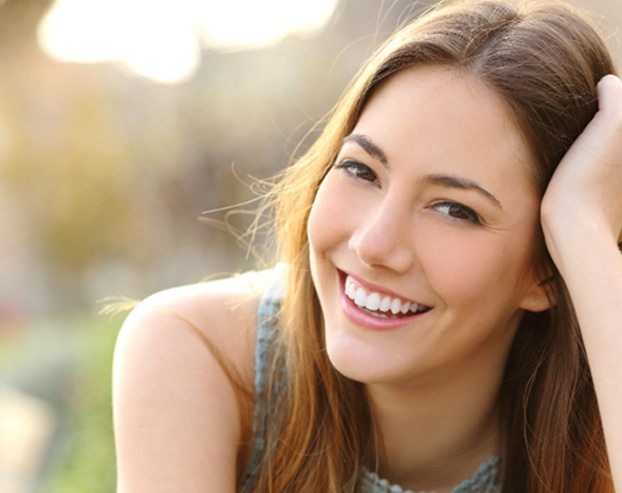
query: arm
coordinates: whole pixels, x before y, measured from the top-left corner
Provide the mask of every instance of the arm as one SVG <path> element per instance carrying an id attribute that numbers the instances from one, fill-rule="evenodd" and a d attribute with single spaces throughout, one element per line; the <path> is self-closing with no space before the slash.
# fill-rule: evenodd
<path id="1" fill-rule="evenodd" d="M 115 350 L 113 377 L 113 413 L 117 460 L 118 492 L 203 492 L 208 491 L 235 492 L 236 462 L 240 445 L 247 437 L 242 436 L 241 419 L 251 419 L 240 412 L 234 389 L 218 362 L 191 326 L 199 327 L 248 385 L 252 389 L 255 312 L 259 294 L 241 278 L 169 290 L 147 299 L 132 312 L 122 327 Z"/>
<path id="2" fill-rule="evenodd" d="M 542 223 L 548 248 L 569 290 L 582 332 L 598 401 L 615 489 L 622 493 L 622 255 L 617 246 L 622 232 L 622 80 L 613 76 L 606 76 L 599 84 L 599 111 L 562 160 L 551 181 L 542 202 Z"/>

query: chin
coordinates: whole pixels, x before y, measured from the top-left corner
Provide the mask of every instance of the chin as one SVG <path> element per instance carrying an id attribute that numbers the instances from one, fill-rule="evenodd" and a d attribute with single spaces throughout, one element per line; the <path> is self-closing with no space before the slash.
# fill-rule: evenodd
<path id="1" fill-rule="evenodd" d="M 368 334 L 353 334 L 345 330 L 335 330 L 329 327 L 326 333 L 326 348 L 329 361 L 338 372 L 349 379 L 365 384 L 390 383 L 402 382 L 416 378 L 421 361 L 417 362 L 417 357 L 412 354 L 408 357 L 404 354 L 396 356 L 394 349 Z"/>

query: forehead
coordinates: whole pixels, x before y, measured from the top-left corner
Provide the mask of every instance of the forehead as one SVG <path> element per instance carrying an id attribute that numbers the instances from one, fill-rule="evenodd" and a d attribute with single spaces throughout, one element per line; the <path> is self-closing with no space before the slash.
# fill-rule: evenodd
<path id="1" fill-rule="evenodd" d="M 499 94 L 474 75 L 451 67 L 432 65 L 424 65 L 400 71 L 376 88 L 365 106 L 353 132 L 368 134 L 381 146 L 387 155 L 389 162 L 398 160 L 422 167 L 443 167 L 440 171 L 461 174 L 486 182 L 491 186 L 514 180 L 514 185 L 536 190 L 532 174 L 533 161 L 529 147 L 507 103 Z"/>

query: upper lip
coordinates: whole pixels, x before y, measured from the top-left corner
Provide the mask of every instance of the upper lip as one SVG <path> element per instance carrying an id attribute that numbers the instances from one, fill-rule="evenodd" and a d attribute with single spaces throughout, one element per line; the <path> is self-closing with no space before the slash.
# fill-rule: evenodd
<path id="1" fill-rule="evenodd" d="M 396 298 L 418 304 L 424 306 L 429 306 L 417 301 L 413 300 L 400 294 L 386 288 L 373 283 L 367 281 L 349 272 L 345 271 L 341 271 L 344 276 L 349 276 L 355 280 L 359 284 L 369 290 L 384 294 Z"/>

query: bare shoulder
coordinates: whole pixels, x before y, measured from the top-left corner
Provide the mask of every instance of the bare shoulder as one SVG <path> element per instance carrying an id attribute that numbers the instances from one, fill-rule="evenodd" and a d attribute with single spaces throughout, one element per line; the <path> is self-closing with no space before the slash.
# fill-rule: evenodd
<path id="1" fill-rule="evenodd" d="M 239 375 L 242 384 L 252 390 L 254 345 L 258 303 L 273 275 L 272 271 L 249 273 L 223 280 L 213 281 L 166 290 L 149 297 L 134 309 L 123 325 L 115 348 L 113 378 L 113 412 L 117 460 L 118 492 L 213 491 L 234 492 L 237 456 L 243 439 L 243 420 L 249 419 L 239 408 L 235 389 L 223 369 L 223 363 Z"/>
<path id="2" fill-rule="evenodd" d="M 221 352 L 226 359 L 240 374 L 252 377 L 252 352 L 254 348 L 257 311 L 259 300 L 274 274 L 272 270 L 257 272 L 253 271 L 227 278 L 167 289 L 150 296 L 138 305 L 128 317 L 123 326 L 117 344 L 120 351 L 128 338 L 135 339 L 158 337 L 180 337 L 183 332 L 192 339 L 207 340 Z M 169 330 L 172 324 L 176 329 Z"/>

